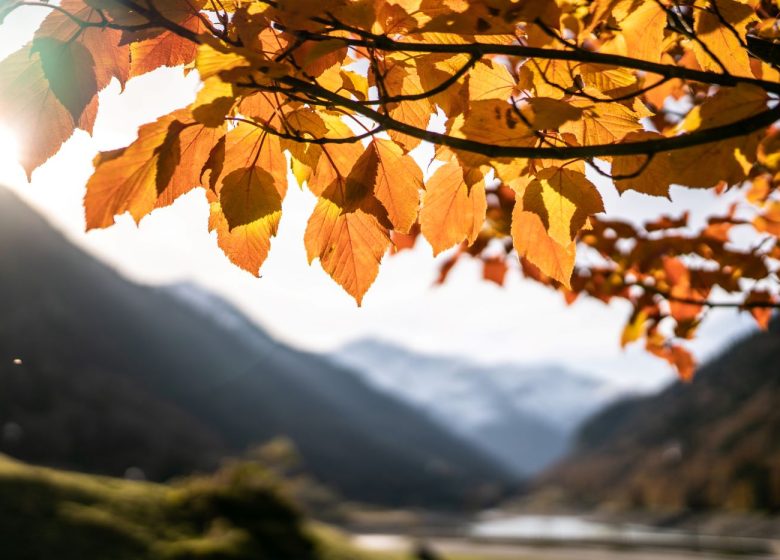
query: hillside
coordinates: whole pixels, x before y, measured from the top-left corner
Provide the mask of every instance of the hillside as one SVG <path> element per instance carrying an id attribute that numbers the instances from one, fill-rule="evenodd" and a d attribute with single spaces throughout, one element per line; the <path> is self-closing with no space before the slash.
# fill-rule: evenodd
<path id="1" fill-rule="evenodd" d="M 166 290 L 134 285 L 71 244 L 9 192 L 0 189 L 0 330 L 0 450 L 27 461 L 111 475 L 122 475 L 130 468 L 154 480 L 215 467 L 220 459 L 277 436 L 286 436 L 294 442 L 307 469 L 321 481 L 353 499 L 393 504 L 461 504 L 492 495 L 511 478 L 493 461 L 407 405 L 369 387 L 359 377 L 321 357 L 300 352 L 278 343 L 223 302 L 217 306 L 244 322 L 241 336 L 208 310 Z"/>
<path id="2" fill-rule="evenodd" d="M 36 560 L 181 560 L 197 558 L 204 560 L 244 560 L 264 558 L 293 558 L 301 560 L 367 560 L 375 557 L 346 546 L 344 538 L 324 527 L 306 522 L 285 497 L 284 487 L 257 464 L 237 463 L 222 468 L 216 475 L 184 479 L 169 485 L 124 480 L 31 466 L 0 455 L 0 539 L 4 558 Z"/>
<path id="3" fill-rule="evenodd" d="M 780 319 L 775 318 L 768 332 L 757 332 L 740 341 L 700 368 L 691 384 L 676 383 L 656 396 L 627 400 L 614 404 L 588 421 L 580 431 L 576 451 L 543 475 L 536 484 L 536 495 L 547 495 L 571 504 L 630 509 L 675 510 L 701 510 L 718 509 L 780 511 L 780 347 Z"/>
<path id="4" fill-rule="evenodd" d="M 419 354 L 394 345 L 373 340 L 360 340 L 341 348 L 332 355 L 334 360 L 355 369 L 373 386 L 406 401 L 422 410 L 428 411 L 443 424 L 454 427 L 460 434 L 521 476 L 533 475 L 564 454 L 573 432 L 583 419 L 615 398 L 618 393 L 615 387 L 589 376 L 554 366 L 523 366 L 511 364 L 479 365 L 461 359 Z"/>

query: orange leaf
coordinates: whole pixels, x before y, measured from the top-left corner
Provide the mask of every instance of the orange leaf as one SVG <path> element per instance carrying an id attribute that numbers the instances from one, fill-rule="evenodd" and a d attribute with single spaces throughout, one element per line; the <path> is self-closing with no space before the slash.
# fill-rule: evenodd
<path id="1" fill-rule="evenodd" d="M 170 205 L 178 197 L 203 184 L 202 176 L 212 151 L 224 137 L 224 127 L 212 128 L 195 123 L 186 125 L 180 133 L 178 139 L 180 150 L 178 163 L 167 185 L 158 185 L 158 198 L 156 202 L 156 207 L 162 207 Z"/>
<path id="2" fill-rule="evenodd" d="M 142 75 L 163 66 L 172 67 L 190 63 L 195 60 L 197 52 L 197 44 L 186 38 L 182 37 L 171 31 L 164 31 L 148 39 L 138 41 L 136 40 L 131 43 L 131 62 L 130 73 L 131 77 Z M 176 23 L 181 26 L 195 33 L 202 33 L 206 29 L 198 14 L 189 9 L 189 13 Z"/>
<path id="3" fill-rule="evenodd" d="M 585 224 L 589 216 L 604 210 L 602 201 L 597 189 L 582 173 L 564 168 L 547 168 L 539 172 L 536 179 L 527 186 L 523 194 L 523 210 L 537 214 L 546 228 L 551 238 L 563 247 L 568 247 Z"/>
<path id="4" fill-rule="evenodd" d="M 773 304 L 777 303 L 777 297 L 769 292 L 759 290 L 757 291 L 752 291 L 744 301 L 745 308 L 747 308 L 762 330 L 768 330 L 773 313 L 773 309 L 768 306 L 766 307 L 750 306 L 750 304 L 760 303 Z"/>
<path id="5" fill-rule="evenodd" d="M 87 229 L 104 228 L 113 224 L 116 215 L 129 212 L 137 222 L 154 208 L 157 199 L 158 189 L 167 185 L 173 173 L 179 157 L 178 134 L 183 126 L 173 115 L 166 115 L 155 122 L 140 126 L 138 139 L 128 147 L 105 156 L 98 156 L 95 161 L 96 169 L 87 184 L 84 202 Z"/>
<path id="6" fill-rule="evenodd" d="M 384 206 L 393 225 L 395 230 L 404 233 L 408 232 L 417 219 L 420 202 L 420 191 L 423 187 L 422 171 L 412 157 L 404 154 L 402 149 L 392 142 L 381 139 L 375 139 L 370 146 L 376 152 L 377 167 L 376 183 L 374 189 L 374 194 Z"/>
<path id="7" fill-rule="evenodd" d="M 122 32 L 111 28 L 98 26 L 81 28 L 74 19 L 57 10 L 52 10 L 36 33 L 36 37 L 47 37 L 65 42 L 82 45 L 90 54 L 94 61 L 94 74 L 98 90 L 101 90 L 108 85 L 115 76 L 123 87 L 129 78 L 130 66 L 130 46 L 120 44 Z M 79 0 L 62 0 L 59 6 L 78 20 L 93 23 L 99 23 L 103 20 L 97 9 Z"/>
<path id="8" fill-rule="evenodd" d="M 500 286 L 504 284 L 505 279 L 508 268 L 504 257 L 492 257 L 483 261 L 483 279 L 493 282 Z"/>
<path id="9" fill-rule="evenodd" d="M 367 151 L 356 164 L 346 179 L 336 179 L 322 194 L 308 222 L 304 238 L 309 262 L 317 258 L 325 271 L 361 304 L 364 295 L 377 276 L 381 259 L 391 244 L 385 212 L 371 191 L 376 170 L 374 153 Z"/>
<path id="10" fill-rule="evenodd" d="M 479 182 L 469 189 L 464 180 L 463 171 L 457 163 L 447 163 L 438 169 L 428 181 L 423 198 L 423 205 L 420 215 L 420 221 L 422 233 L 432 246 L 435 255 L 465 240 L 472 244 L 480 231 L 484 222 L 487 206 L 484 182 Z"/>
<path id="11" fill-rule="evenodd" d="M 14 129 L 20 143 L 20 162 L 25 169 L 29 178 L 34 170 L 58 151 L 63 143 L 71 136 L 75 128 L 74 118 L 66 107 L 53 95 L 43 67 L 40 54 L 29 44 L 0 62 L 0 81 L 3 85 L 0 89 L 0 119 Z"/>
<path id="12" fill-rule="evenodd" d="M 515 248 L 519 256 L 523 257 L 538 268 L 544 274 L 557 281 L 569 289 L 576 256 L 576 248 L 573 242 L 563 247 L 549 235 L 546 228 L 538 214 L 524 210 L 522 196 L 518 195 L 513 211 L 511 232 Z"/>

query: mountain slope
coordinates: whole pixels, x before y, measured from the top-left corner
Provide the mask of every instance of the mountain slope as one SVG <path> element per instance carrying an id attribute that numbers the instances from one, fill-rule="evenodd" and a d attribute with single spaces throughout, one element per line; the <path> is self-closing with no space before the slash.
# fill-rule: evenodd
<path id="1" fill-rule="evenodd" d="M 226 312 L 245 322 L 241 336 L 207 311 L 165 290 L 134 285 L 66 241 L 10 193 L 0 188 L 0 367 L 0 451 L 35 462 L 108 474 L 123 474 L 130 466 L 142 469 L 150 479 L 163 479 L 195 469 L 212 469 L 220 458 L 280 435 L 292 438 L 306 466 L 316 477 L 352 498 L 389 503 L 460 503 L 511 481 L 498 465 L 408 406 L 368 386 L 354 374 L 318 356 L 297 351 L 276 342 L 233 309 Z"/>
<path id="2" fill-rule="evenodd" d="M 594 417 L 583 426 L 575 452 L 540 478 L 536 491 L 555 494 L 567 501 L 583 505 L 612 505 L 625 508 L 650 509 L 741 509 L 780 510 L 780 351 L 780 319 L 775 318 L 769 332 L 757 332 L 736 343 L 717 358 L 702 366 L 691 384 L 677 383 L 655 396 L 619 402 Z"/>
<path id="3" fill-rule="evenodd" d="M 17 560 L 193 560 L 248 560 L 271 559 L 320 560 L 369 560 L 377 557 L 351 547 L 344 536 L 330 527 L 307 521 L 289 501 L 283 484 L 257 463 L 237 462 L 226 465 L 213 475 L 190 477 L 165 485 L 70 472 L 25 464 L 0 454 L 0 540 L 4 559 Z"/>
<path id="4" fill-rule="evenodd" d="M 450 426 L 519 475 L 534 474 L 562 455 L 566 449 L 570 435 L 581 419 L 615 397 L 614 389 L 602 382 L 555 367 L 528 367 L 513 365 L 481 366 L 459 359 L 420 355 L 380 341 L 364 340 L 347 345 L 333 355 L 334 360 L 351 367 L 362 374 L 372 385 L 400 398 L 431 414 L 444 425 Z"/>

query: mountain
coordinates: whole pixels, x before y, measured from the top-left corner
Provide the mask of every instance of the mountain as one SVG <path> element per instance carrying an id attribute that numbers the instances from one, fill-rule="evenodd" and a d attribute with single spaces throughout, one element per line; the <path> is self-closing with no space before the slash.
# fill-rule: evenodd
<path id="1" fill-rule="evenodd" d="M 519 475 L 532 475 L 565 453 L 571 433 L 581 420 L 616 396 L 615 388 L 604 382 L 554 366 L 533 367 L 513 365 L 480 366 L 461 359 L 421 355 L 380 341 L 362 340 L 347 345 L 333 354 L 333 360 L 361 373 L 372 386 L 403 399 L 453 429 Z"/>
<path id="2" fill-rule="evenodd" d="M 546 494 L 572 504 L 588 506 L 598 505 L 637 509 L 692 510 L 724 509 L 780 511 L 780 343 L 780 317 L 775 317 L 768 332 L 756 332 L 739 341 L 699 369 L 691 384 L 676 383 L 657 395 L 617 402 L 589 420 L 580 430 L 575 451 L 541 477 L 535 485 L 537 495 Z"/>
<path id="3" fill-rule="evenodd" d="M 320 356 L 298 351 L 277 342 L 228 304 L 189 286 L 161 290 L 134 284 L 74 246 L 8 191 L 0 189 L 0 400 L 0 451 L 27 461 L 111 475 L 142 471 L 149 479 L 162 480 L 195 470 L 214 468 L 220 459 L 281 435 L 293 441 L 308 471 L 349 498 L 391 504 L 459 504 L 488 495 L 512 481 L 497 463 L 411 407 L 369 386 L 360 377 Z"/>

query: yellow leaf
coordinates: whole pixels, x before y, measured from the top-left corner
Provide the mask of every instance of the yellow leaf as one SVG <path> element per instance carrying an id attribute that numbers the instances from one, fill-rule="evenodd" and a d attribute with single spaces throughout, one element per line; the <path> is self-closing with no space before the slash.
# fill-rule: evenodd
<path id="1" fill-rule="evenodd" d="M 530 146 L 535 144 L 538 140 L 526 117 L 519 109 L 504 101 L 494 100 L 485 100 L 472 102 L 470 110 L 464 121 L 461 131 L 468 139 L 484 143 L 505 146 Z"/>
<path id="2" fill-rule="evenodd" d="M 577 79 L 580 73 L 575 63 L 561 60 L 539 60 L 531 59 L 522 66 L 523 72 L 529 75 L 537 96 L 558 99 L 567 96 L 566 92 L 579 89 Z"/>
<path id="3" fill-rule="evenodd" d="M 242 52 L 235 52 L 219 46 L 206 43 L 198 47 L 196 60 L 195 64 L 202 80 L 217 76 L 221 73 L 240 68 L 244 68 L 248 70 L 251 65 L 251 61 L 246 58 Z"/>
<path id="4" fill-rule="evenodd" d="M 402 150 L 395 144 L 387 140 L 375 139 L 371 145 L 376 154 L 377 164 L 376 184 L 374 188 L 374 193 L 386 210 L 395 230 L 404 233 L 408 233 L 412 225 L 416 222 L 420 203 L 420 191 L 423 187 L 422 171 L 412 157 L 404 154 Z"/>
<path id="5" fill-rule="evenodd" d="M 620 24 L 622 38 L 625 42 L 625 50 L 619 54 L 659 63 L 663 48 L 664 33 L 667 23 L 667 14 L 662 5 L 653 1 L 640 2 L 638 7 L 629 14 Z"/>
<path id="6" fill-rule="evenodd" d="M 598 145 L 619 142 L 629 133 L 643 130 L 639 115 L 631 109 L 619 103 L 608 103 L 594 104 L 586 99 L 579 98 L 572 100 L 571 104 L 582 110 L 582 117 L 577 120 L 573 120 L 563 123 L 560 127 L 560 131 L 573 134 L 581 146 Z"/>
<path id="7" fill-rule="evenodd" d="M 537 213 L 551 238 L 563 247 L 568 247 L 574 240 L 577 234 L 585 224 L 589 216 L 604 210 L 600 194 L 594 185 L 581 173 L 563 168 L 547 168 L 538 173 L 537 178 L 528 185 L 523 194 L 523 211 Z"/>
<path id="8" fill-rule="evenodd" d="M 535 130 L 553 130 L 557 129 L 564 123 L 570 121 L 576 121 L 582 117 L 582 109 L 560 100 L 542 97 L 533 97 L 527 101 L 527 107 L 523 109 L 523 113 L 526 117 L 528 121 Z"/>
<path id="9" fill-rule="evenodd" d="M 235 102 L 235 97 L 233 84 L 222 81 L 219 77 L 214 76 L 205 80 L 203 86 L 199 91 L 195 101 L 191 107 L 193 117 L 199 122 L 207 126 L 216 127 L 224 123 L 226 116 L 233 106 Z"/>
<path id="10" fill-rule="evenodd" d="M 346 178 L 355 164 L 365 151 L 359 142 L 351 143 L 327 145 L 321 148 L 322 155 L 315 160 L 316 166 L 308 182 L 309 189 L 318 196 L 336 180 Z M 355 135 L 339 116 L 321 112 L 317 115 L 322 119 L 328 131 L 327 138 L 348 138 Z M 315 150 L 315 154 L 319 152 Z"/>
<path id="11" fill-rule="evenodd" d="M 257 276 L 259 275 L 259 270 L 269 253 L 271 236 L 275 235 L 278 222 L 272 219 L 258 220 L 245 225 L 230 228 L 218 202 L 213 202 L 210 207 L 209 230 L 216 231 L 218 245 L 232 263 Z"/>
<path id="12" fill-rule="evenodd" d="M 736 184 L 745 179 L 755 156 L 761 132 L 675 151 L 670 153 L 670 166 L 673 172 L 672 182 L 695 188 L 709 188 L 723 181 L 729 184 Z M 752 86 L 741 85 L 734 88 L 724 88 L 700 105 L 693 108 L 678 126 L 676 130 L 689 132 L 734 123 L 765 110 L 767 106 L 767 97 L 764 91 Z M 707 165 L 698 165 L 697 162 L 707 162 Z"/>
<path id="13" fill-rule="evenodd" d="M 621 335 L 621 347 L 624 347 L 630 343 L 634 342 L 644 336 L 647 329 L 647 312 L 643 309 L 633 313 L 631 318 L 625 326 Z"/>
<path id="14" fill-rule="evenodd" d="M 746 34 L 748 25 L 757 20 L 754 9 L 745 3 L 734 0 L 717 0 L 717 7 L 721 15 L 738 34 L 739 38 L 727 27 L 723 24 L 717 14 L 713 12 L 711 8 L 703 8 L 694 10 L 694 31 L 699 39 L 717 59 L 717 61 L 697 42 L 691 40 L 691 46 L 701 67 L 705 70 L 717 72 L 725 72 L 736 75 L 752 77 L 748 54 L 748 50 L 742 47 L 740 40 L 745 41 Z"/>
<path id="15" fill-rule="evenodd" d="M 511 232 L 514 246 L 519 256 L 525 258 L 547 276 L 561 283 L 564 287 L 569 288 L 575 260 L 576 250 L 574 242 L 564 247 L 556 242 L 548 233 L 538 214 L 524 210 L 522 195 L 517 195 L 515 205 L 513 210 Z"/>
<path id="16" fill-rule="evenodd" d="M 223 176 L 228 174 L 238 169 L 253 168 L 258 168 L 269 174 L 273 179 L 273 183 L 280 196 L 284 198 L 287 187 L 287 162 L 281 147 L 278 137 L 268 133 L 260 128 L 240 121 L 237 126 L 227 133 L 224 161 L 222 166 Z"/>
<path id="17" fill-rule="evenodd" d="M 777 173 L 780 169 L 780 131 L 774 128 L 762 141 L 759 147 L 758 154 L 758 161 L 772 173 Z"/>
<path id="18" fill-rule="evenodd" d="M 429 180 L 426 185 L 420 219 L 422 233 L 432 246 L 435 255 L 465 240 L 470 244 L 475 240 L 484 223 L 487 206 L 484 182 L 479 182 L 469 189 L 464 180 L 463 171 L 458 163 L 447 163 L 438 169 Z"/>
<path id="19" fill-rule="evenodd" d="M 662 152 L 654 155 L 648 164 L 647 156 L 643 155 L 613 157 L 611 173 L 615 178 L 614 183 L 617 189 L 621 194 L 629 189 L 646 194 L 656 196 L 669 197 L 669 190 L 671 183 L 670 152 Z M 659 133 L 642 131 L 628 134 L 625 138 L 625 142 L 637 142 L 664 138 Z M 628 177 L 622 180 L 618 177 Z"/>
<path id="20" fill-rule="evenodd" d="M 494 99 L 507 100 L 512 96 L 517 86 L 516 81 L 505 65 L 494 61 L 489 60 L 477 63 L 469 73 L 469 98 L 471 102 L 488 99 Z"/>
<path id="21" fill-rule="evenodd" d="M 426 91 L 421 82 L 420 76 L 414 67 L 408 67 L 396 62 L 390 66 L 385 74 L 382 83 L 390 97 L 424 94 Z M 392 118 L 403 123 L 422 129 L 426 128 L 434 111 L 434 107 L 429 99 L 421 99 L 409 100 L 390 104 L 389 111 Z M 413 149 L 419 145 L 422 140 L 391 129 L 388 133 L 393 140 L 408 151 Z"/>
<path id="22" fill-rule="evenodd" d="M 281 206 L 282 198 L 275 185 L 273 176 L 257 166 L 234 170 L 222 178 L 222 186 L 219 193 L 220 204 L 230 230 L 236 227 L 262 221 L 269 226 L 269 231 L 275 233 L 281 213 Z"/>

